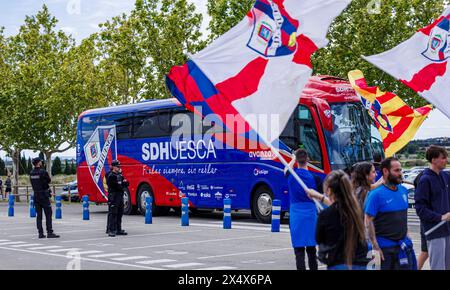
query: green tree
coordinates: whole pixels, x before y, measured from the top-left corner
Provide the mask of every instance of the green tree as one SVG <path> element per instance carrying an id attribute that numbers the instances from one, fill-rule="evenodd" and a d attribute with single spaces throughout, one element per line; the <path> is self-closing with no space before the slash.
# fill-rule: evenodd
<path id="1" fill-rule="evenodd" d="M 71 161 L 71 174 L 75 175 L 76 174 L 77 174 L 76 170 L 76 166 L 75 162 Z"/>
<path id="2" fill-rule="evenodd" d="M 29 156 L 27 163 L 27 173 L 29 174 L 33 168 L 32 163 L 32 161 L 30 157 Z"/>
<path id="3" fill-rule="evenodd" d="M 62 165 L 61 161 L 59 157 L 56 157 L 53 161 L 52 168 L 52 172 L 51 172 L 53 176 L 56 175 L 58 175 L 62 173 Z"/>
<path id="4" fill-rule="evenodd" d="M 24 155 L 23 155 L 20 160 L 19 174 L 22 175 L 27 174 L 27 161 Z"/>
<path id="5" fill-rule="evenodd" d="M 412 0 L 408 1 L 388 0 L 382 0 L 380 14 L 369 14 L 368 9 L 368 0 L 353 0 L 349 6 L 335 21 L 330 28 L 328 36 L 330 43 L 324 48 L 318 51 L 313 57 L 313 64 L 315 73 L 337 76 L 346 79 L 349 71 L 356 69 L 363 71 L 369 85 L 377 85 L 385 91 L 390 91 L 396 93 L 410 105 L 416 107 L 427 104 L 425 100 L 403 84 L 359 57 L 363 55 L 369 56 L 380 53 L 390 49 L 409 38 L 420 28 L 429 24 L 441 14 L 447 1 L 434 1 Z"/>
<path id="6" fill-rule="evenodd" d="M 208 14 L 212 17 L 209 24 L 210 35 L 210 39 L 214 39 L 218 37 L 226 32 L 243 20 L 245 16 L 250 10 L 256 1 L 253 0 L 208 0 L 207 7 Z"/>
<path id="7" fill-rule="evenodd" d="M 6 176 L 6 165 L 4 160 L 0 158 L 0 176 Z"/>
<path id="8" fill-rule="evenodd" d="M 34 16 L 27 16 L 17 35 L 10 37 L 6 42 L 6 60 L 8 76 L 8 83 L 2 84 L 5 88 L 1 101 L 4 110 L 8 112 L 8 116 L 1 118 L 0 136 L 6 136 L 8 143 L 3 147 L 20 149 L 24 148 L 43 152 L 46 160 L 51 160 L 52 153 L 63 152 L 75 146 L 76 127 L 78 115 L 83 111 L 94 105 L 100 104 L 104 105 L 105 95 L 97 92 L 100 90 L 96 84 L 97 72 L 95 65 L 94 53 L 90 53 L 94 43 L 87 41 L 77 48 L 73 39 L 61 31 L 56 31 L 57 19 L 50 14 L 45 4 L 42 9 Z M 51 162 L 46 162 L 47 171 L 51 172 Z"/>
<path id="9" fill-rule="evenodd" d="M 137 0 L 134 8 L 128 16 L 124 14 L 113 18 L 100 26 L 101 32 L 94 36 L 96 45 L 99 55 L 99 68 L 103 75 L 107 87 L 113 88 L 111 97 L 121 103 L 135 102 L 144 99 L 158 99 L 170 97 L 165 84 L 165 76 L 174 65 L 180 65 L 186 62 L 188 53 L 194 53 L 204 47 L 205 43 L 201 38 L 200 28 L 202 20 L 202 15 L 195 12 L 195 4 L 190 4 L 185 0 L 163 0 L 149 1 Z"/>
<path id="10" fill-rule="evenodd" d="M 71 168 L 69 164 L 67 159 L 66 158 L 64 165 L 64 174 L 66 175 L 70 175 L 71 173 Z"/>

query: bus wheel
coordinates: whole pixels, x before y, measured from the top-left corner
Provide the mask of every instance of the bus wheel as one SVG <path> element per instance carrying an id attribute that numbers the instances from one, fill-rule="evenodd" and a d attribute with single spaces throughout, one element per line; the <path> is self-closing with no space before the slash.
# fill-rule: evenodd
<path id="1" fill-rule="evenodd" d="M 272 205 L 273 195 L 271 189 L 266 186 L 259 186 L 253 195 L 252 202 L 252 212 L 256 218 L 259 222 L 267 224 L 271 222 Z"/>
<path id="2" fill-rule="evenodd" d="M 138 208 L 139 212 L 143 215 L 145 215 L 146 209 L 146 198 L 148 197 L 152 197 L 153 201 L 152 206 L 152 215 L 154 216 L 158 216 L 165 215 L 169 212 L 170 208 L 168 207 L 164 207 L 156 206 L 155 203 L 155 198 L 152 189 L 147 184 L 143 184 L 139 189 L 137 197 Z"/>
<path id="3" fill-rule="evenodd" d="M 133 206 L 131 201 L 131 197 L 130 193 L 128 189 L 127 188 L 124 192 L 124 215 L 131 215 L 136 213 L 136 206 Z"/>

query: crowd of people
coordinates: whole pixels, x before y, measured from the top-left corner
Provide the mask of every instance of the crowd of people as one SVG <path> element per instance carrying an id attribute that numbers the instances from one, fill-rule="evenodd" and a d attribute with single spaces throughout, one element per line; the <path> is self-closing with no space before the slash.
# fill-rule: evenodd
<path id="1" fill-rule="evenodd" d="M 448 161 L 448 153 L 443 147 L 430 146 L 425 154 L 430 166 L 417 177 L 415 183 L 415 208 L 421 222 L 421 235 L 422 239 L 421 252 L 417 261 L 412 241 L 408 233 L 408 190 L 403 186 L 402 165 L 396 157 L 389 157 L 382 161 L 379 167 L 381 177 L 376 181 L 377 174 L 375 166 L 367 161 L 353 165 L 350 175 L 341 170 L 333 171 L 325 177 L 323 182 L 312 172 L 308 170 L 308 153 L 303 149 L 298 149 L 293 156 L 292 169 L 304 182 L 308 189 L 301 187 L 292 174 L 287 173 L 290 199 L 290 219 L 291 239 L 294 250 L 298 270 L 306 270 L 306 252 L 310 270 L 318 270 L 318 260 L 325 264 L 329 270 L 363 270 L 370 269 L 393 270 L 420 270 L 429 257 L 431 270 L 450 270 L 450 174 L 444 171 Z M 320 210 L 318 204 L 322 204 L 326 209 Z"/>
<path id="2" fill-rule="evenodd" d="M 342 170 L 335 170 L 328 174 L 323 180 L 308 169 L 308 153 L 303 149 L 299 149 L 294 153 L 290 168 L 286 171 L 290 200 L 290 224 L 291 240 L 295 255 L 297 269 L 306 270 L 306 259 L 310 270 L 318 270 L 318 260 L 330 270 L 363 270 L 370 269 L 393 270 L 412 270 L 421 269 L 428 258 L 431 270 L 450 270 L 450 174 L 444 171 L 448 162 L 448 153 L 444 147 L 430 146 L 425 154 L 430 166 L 415 179 L 415 208 L 421 222 L 421 252 L 417 261 L 408 230 L 408 191 L 403 185 L 402 166 L 399 160 L 394 157 L 387 158 L 380 163 L 379 170 L 381 176 L 377 182 L 377 171 L 374 165 L 368 162 L 356 163 L 349 174 Z M 30 178 L 34 192 L 39 238 L 45 238 L 42 220 L 44 211 L 46 219 L 47 238 L 59 238 L 53 232 L 51 219 L 52 213 L 50 201 L 50 178 L 47 172 L 43 169 L 42 160 L 36 157 L 33 161 L 34 169 L 30 174 Z M 115 160 L 112 164 L 112 169 L 107 175 L 107 187 L 110 191 L 107 233 L 111 237 L 128 234 L 121 228 L 123 209 L 123 194 L 128 184 L 121 171 L 120 161 Z M 302 179 L 306 189 L 298 183 L 295 174 Z"/>

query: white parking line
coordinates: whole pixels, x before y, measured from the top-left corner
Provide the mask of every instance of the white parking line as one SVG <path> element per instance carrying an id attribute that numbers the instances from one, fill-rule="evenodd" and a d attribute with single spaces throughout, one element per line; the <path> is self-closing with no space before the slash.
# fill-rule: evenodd
<path id="1" fill-rule="evenodd" d="M 118 261 L 126 261 L 137 260 L 148 259 L 151 257 L 145 256 L 127 256 L 129 257 L 124 257 L 114 258 L 111 260 Z"/>
<path id="2" fill-rule="evenodd" d="M 107 258 L 114 257 L 123 256 L 126 254 L 118 253 L 108 253 L 106 254 L 91 255 L 88 257 L 95 258 Z"/>
<path id="3" fill-rule="evenodd" d="M 271 225 L 269 224 L 265 224 L 249 222 L 242 222 L 232 221 L 232 225 L 236 225 L 249 226 L 254 227 L 267 229 L 268 227 L 269 231 L 271 229 Z M 211 221 L 210 224 L 218 224 L 222 225 L 223 223 L 223 221 Z M 289 225 L 283 224 L 279 227 L 282 228 L 289 229 Z"/>
<path id="4" fill-rule="evenodd" d="M 0 243 L 0 246 L 12 245 L 21 244 L 25 244 L 25 242 L 20 241 L 16 241 L 14 242 L 4 242 Z"/>
<path id="5" fill-rule="evenodd" d="M 245 230 L 249 230 L 264 231 L 269 232 L 271 231 L 271 227 L 269 226 L 265 228 L 262 227 L 250 226 L 232 225 L 233 230 L 234 229 Z M 191 226 L 211 227 L 216 228 L 221 228 L 224 227 L 220 224 L 206 224 L 194 223 L 190 223 Z M 291 231 L 288 229 L 284 228 L 280 228 L 280 232 L 284 233 L 288 233 Z"/>
<path id="6" fill-rule="evenodd" d="M 165 270 L 162 268 L 148 267 L 141 265 L 143 266 L 132 264 L 131 264 L 116 262 L 104 260 L 100 260 L 89 258 L 84 257 L 80 257 L 80 260 L 93 262 L 100 263 L 109 264 L 128 267 L 145 269 L 150 270 Z M 49 252 L 39 252 L 21 249 L 13 249 L 4 247 L 0 247 L 0 249 L 29 253 L 42 255 L 49 256 L 58 257 L 68 259 L 73 259 L 73 257 L 69 257 L 65 255 L 48 253 Z"/>
<path id="7" fill-rule="evenodd" d="M 0 242 L 8 242 L 10 240 L 0 240 Z"/>
<path id="8" fill-rule="evenodd" d="M 292 250 L 292 248 L 282 248 L 280 249 L 272 249 L 257 251 L 248 252 L 244 252 L 229 254 L 209 256 L 200 257 L 196 258 L 201 260 L 204 259 L 208 259 L 224 257 L 238 256 L 245 255 L 262 253 L 269 252 L 276 252 L 281 251 Z"/>
<path id="9" fill-rule="evenodd" d="M 194 269 L 197 270 L 230 270 L 237 269 L 236 267 L 224 266 L 219 266 L 215 267 L 203 268 Z"/>
<path id="10" fill-rule="evenodd" d="M 189 231 L 175 231 L 169 232 L 155 233 L 147 234 L 135 235 L 131 235 L 116 237 L 116 239 L 122 239 L 140 237 L 155 236 L 171 234 L 178 234 L 193 233 L 202 231 L 200 230 L 191 230 Z M 62 241 L 62 243 L 68 243 L 79 242 L 92 241 L 105 240 L 109 240 L 114 241 L 114 238 L 108 237 L 104 237 L 106 238 L 94 238 L 90 239 L 76 240 Z"/>
<path id="11" fill-rule="evenodd" d="M 103 253 L 102 251 L 92 250 L 88 251 L 83 251 L 77 252 L 78 254 L 83 255 L 94 254 Z"/>
<path id="12" fill-rule="evenodd" d="M 43 244 L 23 244 L 19 245 L 14 245 L 10 247 L 16 248 L 27 247 L 40 246 Z"/>
<path id="13" fill-rule="evenodd" d="M 201 263 L 181 263 L 183 264 L 178 264 L 168 265 L 162 266 L 164 267 L 176 269 L 181 268 L 185 268 L 199 266 L 205 265 Z"/>
<path id="14" fill-rule="evenodd" d="M 204 240 L 198 241 L 184 242 L 178 243 L 164 244 L 145 246 L 127 248 L 123 248 L 123 250 L 132 250 L 136 249 L 153 248 L 171 246 L 183 245 L 192 244 L 198 244 L 212 242 L 218 242 L 235 240 L 252 239 L 269 237 L 266 235 L 262 236 L 251 236 L 235 238 L 220 239 Z"/>
<path id="15" fill-rule="evenodd" d="M 54 253 L 67 252 L 74 252 L 82 250 L 79 248 L 64 248 L 66 249 L 60 249 L 50 250 L 48 251 Z"/>
<path id="16" fill-rule="evenodd" d="M 176 260 L 166 259 L 161 259 L 160 260 L 156 260 L 140 261 L 135 263 L 145 265 L 150 265 L 164 263 L 176 262 Z"/>
<path id="17" fill-rule="evenodd" d="M 45 250 L 54 249 L 61 248 L 61 246 L 44 246 L 40 247 L 37 247 L 29 248 L 29 250 Z"/>
<path id="18" fill-rule="evenodd" d="M 58 234 L 67 234 L 85 232 L 103 232 L 103 229 L 101 229 L 98 227 L 96 227 L 96 228 L 80 230 L 61 231 L 58 231 Z M 36 235 L 25 234 L 22 234 L 18 235 L 10 235 L 9 237 L 13 238 L 16 237 L 33 237 Z M 127 227 L 127 229 L 141 228 L 146 226 L 144 224 L 143 226 L 139 226 Z"/>

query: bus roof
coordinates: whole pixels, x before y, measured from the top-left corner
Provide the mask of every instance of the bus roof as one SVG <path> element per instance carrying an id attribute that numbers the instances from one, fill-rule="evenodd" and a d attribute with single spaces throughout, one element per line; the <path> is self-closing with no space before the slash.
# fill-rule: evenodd
<path id="1" fill-rule="evenodd" d="M 101 108 L 89 110 L 84 112 L 80 114 L 79 119 L 85 116 L 100 115 L 111 114 L 128 113 L 153 110 L 166 108 L 170 108 L 177 107 L 181 106 L 180 102 L 174 98 L 169 99 L 155 100 L 148 100 L 134 104 L 121 105 L 117 106 Z"/>
<path id="2" fill-rule="evenodd" d="M 330 103 L 343 102 L 358 102 L 360 101 L 349 82 L 343 79 L 335 77 L 323 75 L 319 75 L 311 77 L 304 90 L 301 96 L 301 102 L 307 102 L 314 97 L 323 99 Z M 85 116 L 126 113 L 144 111 L 167 108 L 172 108 L 181 106 L 180 102 L 174 98 L 169 99 L 144 101 L 139 103 L 94 109 L 86 111 L 79 115 L 79 119 Z"/>

